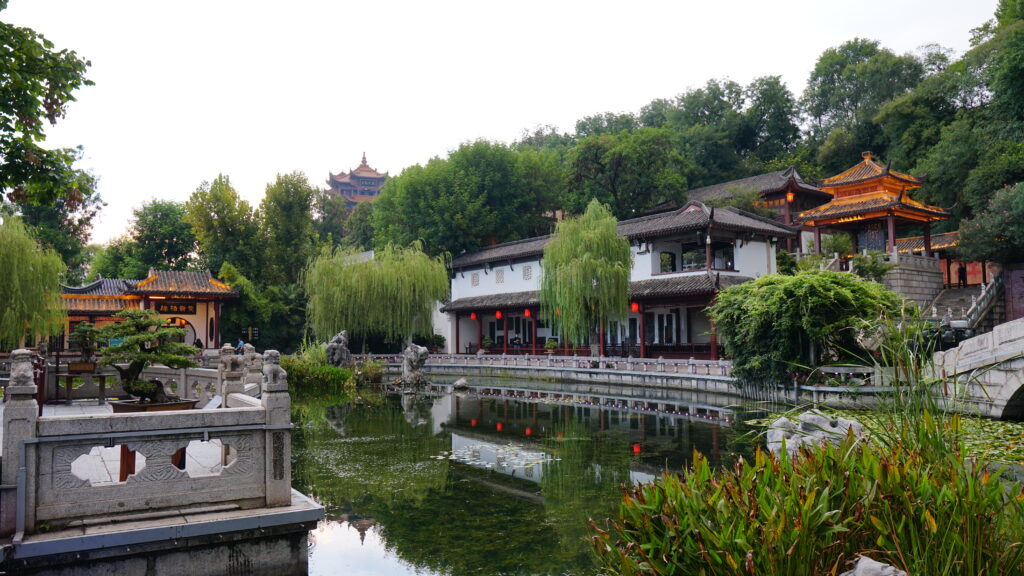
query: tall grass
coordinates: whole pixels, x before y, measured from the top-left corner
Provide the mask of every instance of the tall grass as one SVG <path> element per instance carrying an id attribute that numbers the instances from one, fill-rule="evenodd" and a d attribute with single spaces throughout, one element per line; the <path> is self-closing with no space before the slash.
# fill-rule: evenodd
<path id="1" fill-rule="evenodd" d="M 808 446 L 797 457 L 773 456 L 758 450 L 751 462 L 739 458 L 731 468 L 714 470 L 705 458 L 696 454 L 692 466 L 680 475 L 666 475 L 653 484 L 627 489 L 617 516 L 604 527 L 594 523 L 593 547 L 611 574 L 759 574 L 814 575 L 842 573 L 862 554 L 918 575 L 1024 575 L 1024 492 L 1019 484 L 1001 481 L 998 469 L 981 460 L 968 457 L 961 437 L 959 416 L 943 413 L 935 394 L 939 383 L 930 367 L 931 351 L 923 324 L 912 317 L 883 320 L 865 330 L 879 341 L 879 368 L 897 390 L 882 405 L 878 417 L 883 423 L 867 441 L 849 437 L 839 445 Z"/>

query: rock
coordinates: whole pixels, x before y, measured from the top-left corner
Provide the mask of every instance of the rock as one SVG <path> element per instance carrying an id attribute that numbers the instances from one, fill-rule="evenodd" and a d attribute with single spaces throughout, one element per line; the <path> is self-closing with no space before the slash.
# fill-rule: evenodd
<path id="1" fill-rule="evenodd" d="M 460 378 L 453 383 L 453 388 L 456 390 L 464 390 L 469 388 L 469 384 L 465 378 Z"/>
<path id="2" fill-rule="evenodd" d="M 857 563 L 854 569 L 843 573 L 839 576 L 908 576 L 906 572 L 898 569 L 890 565 L 879 562 L 866 557 L 862 556 Z"/>
<path id="3" fill-rule="evenodd" d="M 328 363 L 337 367 L 348 367 L 352 365 L 351 353 L 347 346 L 348 342 L 347 330 L 342 330 L 332 338 L 326 347 L 327 357 Z"/>
<path id="4" fill-rule="evenodd" d="M 428 358 L 428 351 L 425 347 L 410 343 L 403 352 L 402 375 L 401 380 L 403 385 L 408 386 L 421 386 L 427 382 L 421 370 Z"/>
<path id="5" fill-rule="evenodd" d="M 850 431 L 857 437 L 864 437 L 863 428 L 858 422 L 842 418 L 831 418 L 815 409 L 798 415 L 796 422 L 784 417 L 778 419 L 770 425 L 767 435 L 767 447 L 772 454 L 780 454 L 784 439 L 787 452 L 790 456 L 797 454 L 802 446 L 806 444 L 821 444 L 829 442 L 836 446 L 842 442 Z"/>

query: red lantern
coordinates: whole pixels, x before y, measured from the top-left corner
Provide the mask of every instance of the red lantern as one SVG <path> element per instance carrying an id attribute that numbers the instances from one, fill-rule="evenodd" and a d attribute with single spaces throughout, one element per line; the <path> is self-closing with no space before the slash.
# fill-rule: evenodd
<path id="1" fill-rule="evenodd" d="M 526 427 L 525 431 L 525 435 L 527 436 L 531 436 L 532 435 L 532 431 L 531 427 Z"/>
<path id="2" fill-rule="evenodd" d="M 499 422 L 496 425 L 496 430 L 499 431 L 499 432 L 503 430 L 503 423 Z"/>
<path id="3" fill-rule="evenodd" d="M 641 452 L 641 444 L 637 443 L 636 443 L 632 445 L 632 450 L 634 454 L 640 454 Z"/>
<path id="4" fill-rule="evenodd" d="M 632 302 L 631 305 L 631 311 L 635 313 L 639 312 L 640 306 L 638 302 Z"/>
<path id="5" fill-rule="evenodd" d="M 472 427 L 476 427 L 478 423 L 477 419 L 473 418 L 475 419 L 471 419 L 471 425 Z"/>
<path id="6" fill-rule="evenodd" d="M 560 316 L 561 314 L 561 313 L 560 309 L 556 309 L 555 313 Z"/>
<path id="7" fill-rule="evenodd" d="M 524 312 L 524 316 L 528 318 L 531 317 L 531 311 L 530 309 L 526 309 Z"/>
<path id="8" fill-rule="evenodd" d="M 470 316 L 471 320 L 477 320 L 477 315 L 474 311 Z"/>
<path id="9" fill-rule="evenodd" d="M 500 311 L 496 311 L 495 315 L 497 320 L 502 318 L 502 312 Z"/>
<path id="10" fill-rule="evenodd" d="M 787 203 L 791 203 L 793 202 L 795 197 L 794 193 L 791 191 L 786 193 L 786 201 Z"/>

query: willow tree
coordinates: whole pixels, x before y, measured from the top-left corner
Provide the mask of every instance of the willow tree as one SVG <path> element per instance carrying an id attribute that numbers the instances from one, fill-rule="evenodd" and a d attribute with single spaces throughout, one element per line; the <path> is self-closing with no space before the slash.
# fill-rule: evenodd
<path id="1" fill-rule="evenodd" d="M 567 342 L 580 342 L 588 335 L 596 333 L 607 321 L 621 319 L 626 316 L 631 257 L 628 241 L 618 234 L 616 219 L 608 208 L 595 199 L 591 201 L 583 215 L 558 222 L 554 237 L 545 246 L 542 263 L 543 271 L 540 296 L 543 317 L 559 328 Z"/>
<path id="2" fill-rule="evenodd" d="M 449 281 L 445 265 L 440 257 L 432 258 L 426 255 L 417 244 L 405 249 L 389 245 L 369 257 L 341 247 L 322 252 L 310 265 L 305 274 L 304 283 L 308 295 L 307 316 L 318 338 L 327 339 L 344 328 L 354 335 L 382 334 L 386 337 L 411 339 L 413 334 L 432 334 L 432 315 L 435 304 L 449 295 Z"/>
<path id="3" fill-rule="evenodd" d="M 33 239 L 20 219 L 8 216 L 0 226 L 0 267 L 3 277 L 0 281 L 0 302 L 4 303 L 0 317 L 0 350 L 23 346 L 28 337 L 45 337 L 61 333 L 65 323 L 66 315 L 62 300 L 60 280 L 65 268 L 60 256 L 52 250 L 43 248 Z"/>

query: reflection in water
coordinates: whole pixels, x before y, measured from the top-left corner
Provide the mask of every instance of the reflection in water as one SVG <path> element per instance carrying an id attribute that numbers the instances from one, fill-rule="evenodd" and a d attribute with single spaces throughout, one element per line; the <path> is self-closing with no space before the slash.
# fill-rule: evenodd
<path id="1" fill-rule="evenodd" d="M 597 571 L 588 542 L 587 518 L 606 519 L 617 508 L 623 483 L 652 480 L 664 470 L 684 467 L 695 447 L 716 461 L 742 447 L 732 429 L 738 424 L 736 415 L 705 398 L 678 392 L 654 391 L 644 397 L 637 389 L 600 386 L 600 390 L 550 383 L 538 386 L 505 380 L 492 382 L 472 393 L 449 394 L 447 388 L 437 386 L 418 395 L 397 395 L 326 408 L 326 419 L 302 422 L 294 435 L 294 485 L 324 503 L 328 517 L 313 535 L 316 543 L 310 558 L 311 574 L 592 574 Z M 296 414 L 312 412 L 296 397 Z"/>

